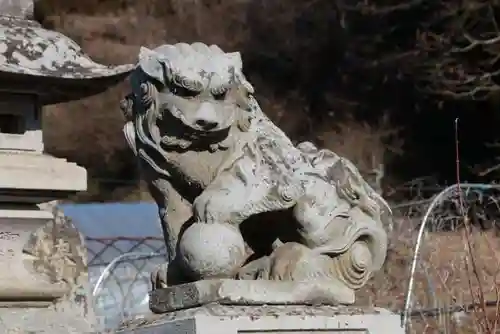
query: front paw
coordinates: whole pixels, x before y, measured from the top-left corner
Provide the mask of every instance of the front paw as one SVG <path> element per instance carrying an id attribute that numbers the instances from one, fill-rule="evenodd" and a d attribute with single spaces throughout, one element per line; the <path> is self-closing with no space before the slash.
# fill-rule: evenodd
<path id="1" fill-rule="evenodd" d="M 231 205 L 230 197 L 226 192 L 221 190 L 222 191 L 206 191 L 196 198 L 193 204 L 193 216 L 197 222 L 205 222 L 205 224 L 228 223 L 232 222 L 231 216 L 230 203 Z"/>
<path id="2" fill-rule="evenodd" d="M 155 268 L 151 274 L 150 277 L 152 288 L 152 290 L 155 290 L 165 288 L 169 285 L 167 285 L 168 267 L 168 263 L 162 263 Z"/>

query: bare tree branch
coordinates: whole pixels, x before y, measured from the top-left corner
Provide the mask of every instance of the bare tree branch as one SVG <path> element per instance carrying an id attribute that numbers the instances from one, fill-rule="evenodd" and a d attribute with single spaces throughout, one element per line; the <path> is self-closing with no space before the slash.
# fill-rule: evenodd
<path id="1" fill-rule="evenodd" d="M 410 10 L 424 3 L 427 0 L 409 0 L 411 1 L 390 6 L 379 6 L 374 3 L 369 4 L 365 1 L 354 6 L 350 6 L 339 2 L 339 9 L 346 11 L 354 11 L 359 12 L 364 15 L 376 15 L 381 16 L 385 15 L 399 11 L 405 11 Z"/>
<path id="2" fill-rule="evenodd" d="M 472 0 L 457 2 L 444 0 L 439 22 L 430 26 L 427 30 L 420 33 L 419 42 L 419 47 L 425 55 L 421 60 L 420 70 L 416 73 L 419 90 L 427 94 L 442 96 L 446 98 L 457 99 L 483 100 L 500 93 L 500 33 L 494 11 L 499 9 L 500 5 L 490 1 Z"/>

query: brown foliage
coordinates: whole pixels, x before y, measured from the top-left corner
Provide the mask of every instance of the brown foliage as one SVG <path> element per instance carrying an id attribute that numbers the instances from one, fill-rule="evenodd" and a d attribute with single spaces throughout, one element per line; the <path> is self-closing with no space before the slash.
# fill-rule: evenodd
<path id="1" fill-rule="evenodd" d="M 500 315 L 495 304 L 498 299 L 499 270 L 497 265 L 500 259 L 500 249 L 496 240 L 497 236 L 493 233 L 474 230 L 468 234 L 463 229 L 451 232 L 430 233 L 425 239 L 416 273 L 413 297 L 414 305 L 412 311 L 425 310 L 429 313 L 416 313 L 411 319 L 409 333 L 469 333 L 494 334 Z M 386 261 L 383 267 L 357 295 L 359 305 L 374 305 L 398 311 L 403 310 L 409 277 L 409 269 L 416 239 L 415 226 L 407 217 L 400 217 L 396 223 L 396 231 L 392 236 Z M 445 312 L 450 309 L 471 304 L 477 305 L 465 312 Z M 486 307 L 480 302 L 479 294 L 484 296 L 484 300 L 494 304 Z M 475 261 L 477 276 L 471 266 L 471 261 Z M 466 249 L 469 241 L 472 245 L 471 250 Z"/>

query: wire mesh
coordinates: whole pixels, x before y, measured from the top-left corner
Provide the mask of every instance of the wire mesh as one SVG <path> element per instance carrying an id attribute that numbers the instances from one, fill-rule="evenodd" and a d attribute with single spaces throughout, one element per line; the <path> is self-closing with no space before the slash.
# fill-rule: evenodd
<path id="1" fill-rule="evenodd" d="M 88 253 L 88 266 L 94 304 L 94 311 L 100 322 L 102 329 L 113 329 L 126 319 L 132 316 L 137 316 L 148 312 L 148 293 L 150 289 L 150 274 L 158 264 L 166 262 L 166 250 L 163 238 L 155 237 L 136 238 L 124 237 L 114 237 L 112 238 L 86 238 Z"/>

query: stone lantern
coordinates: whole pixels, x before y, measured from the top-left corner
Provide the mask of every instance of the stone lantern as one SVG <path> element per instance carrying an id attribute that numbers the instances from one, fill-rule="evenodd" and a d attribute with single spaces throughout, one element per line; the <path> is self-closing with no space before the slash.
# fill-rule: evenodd
<path id="1" fill-rule="evenodd" d="M 76 164 L 44 154 L 41 115 L 43 106 L 82 98 L 102 92 L 125 78 L 134 66 L 126 65 L 111 67 L 96 63 L 83 53 L 77 44 L 62 34 L 42 28 L 40 24 L 29 19 L 32 15 L 33 7 L 32 1 L 0 0 L 0 284 L 0 309 L 41 309 L 49 307 L 67 292 L 65 287 L 54 283 L 50 278 L 36 270 L 34 265 L 35 257 L 27 255 L 23 250 L 31 234 L 52 220 L 54 216 L 49 212 L 40 210 L 37 204 L 64 198 L 77 192 L 86 190 L 87 182 L 86 170 Z M 27 318 L 24 312 L 22 322 Z M 1 319 L 5 313 L 0 311 Z"/>

